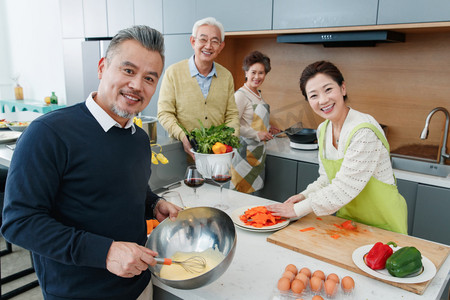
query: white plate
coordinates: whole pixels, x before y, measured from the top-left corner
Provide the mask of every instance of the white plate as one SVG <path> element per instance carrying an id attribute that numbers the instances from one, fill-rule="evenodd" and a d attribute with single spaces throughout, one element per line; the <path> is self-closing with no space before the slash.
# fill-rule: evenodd
<path id="1" fill-rule="evenodd" d="M 235 210 L 231 213 L 231 218 L 236 225 L 240 228 L 246 230 L 257 232 L 266 232 L 275 231 L 285 227 L 289 224 L 289 220 L 270 226 L 266 226 L 261 228 L 257 228 L 246 224 L 242 221 L 240 220 L 240 216 L 244 214 L 246 210 L 258 206 L 265 206 L 263 205 L 255 205 L 251 206 L 247 206 L 239 208 Z"/>
<path id="2" fill-rule="evenodd" d="M 419 283 L 427 281 L 431 279 L 435 276 L 436 272 L 436 267 L 429 259 L 422 255 L 423 271 L 419 274 L 415 276 L 402 278 L 391 276 L 386 269 L 378 270 L 374 270 L 368 267 L 364 261 L 364 257 L 370 250 L 373 246 L 373 244 L 359 247 L 353 252 L 352 257 L 353 261 L 359 269 L 375 277 L 385 280 L 393 282 L 402 283 Z M 402 248 L 400 247 L 392 247 L 394 252 Z"/>
<path id="3" fill-rule="evenodd" d="M 20 132 L 8 130 L 9 131 L 1 131 L 0 134 L 0 143 L 5 143 L 15 141 L 19 138 L 22 133 L 23 132 Z"/>

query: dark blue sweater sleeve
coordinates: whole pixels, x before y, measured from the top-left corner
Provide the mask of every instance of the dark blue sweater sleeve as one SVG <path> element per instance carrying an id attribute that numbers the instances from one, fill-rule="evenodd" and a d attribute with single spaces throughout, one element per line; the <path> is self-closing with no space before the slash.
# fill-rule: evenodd
<path id="1" fill-rule="evenodd" d="M 18 141 L 8 173 L 3 214 L 2 234 L 9 241 L 24 248 L 28 249 L 40 255 L 68 265 L 86 266 L 100 268 L 106 268 L 106 257 L 113 239 L 108 238 L 66 225 L 57 210 L 57 200 L 65 165 L 68 160 L 68 152 L 64 143 L 58 142 L 59 136 L 43 122 L 33 121 Z"/>

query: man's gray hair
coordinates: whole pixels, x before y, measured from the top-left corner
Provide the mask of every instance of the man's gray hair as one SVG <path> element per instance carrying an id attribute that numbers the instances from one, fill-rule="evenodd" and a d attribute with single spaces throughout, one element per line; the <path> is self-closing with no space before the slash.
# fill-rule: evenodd
<path id="1" fill-rule="evenodd" d="M 215 26 L 220 30 L 221 36 L 221 42 L 223 42 L 225 38 L 225 33 L 223 25 L 213 17 L 208 17 L 197 21 L 194 25 L 192 31 L 192 35 L 195 39 L 197 36 L 198 28 L 201 26 L 206 25 L 210 25 Z"/>
<path id="2" fill-rule="evenodd" d="M 110 60 L 114 54 L 115 51 L 122 42 L 129 40 L 135 40 L 139 42 L 143 47 L 150 51 L 155 51 L 159 53 L 161 57 L 164 65 L 165 58 L 164 53 L 164 39 L 162 34 L 157 30 L 147 26 L 143 25 L 138 25 L 125 29 L 121 30 L 114 36 L 109 45 L 106 52 L 106 59 Z"/>

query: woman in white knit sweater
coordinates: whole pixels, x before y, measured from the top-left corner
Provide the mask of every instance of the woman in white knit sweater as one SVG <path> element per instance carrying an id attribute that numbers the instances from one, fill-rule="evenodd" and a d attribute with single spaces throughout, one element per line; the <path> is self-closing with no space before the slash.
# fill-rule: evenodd
<path id="1" fill-rule="evenodd" d="M 354 110 L 346 105 L 347 91 L 343 76 L 336 66 L 329 62 L 320 61 L 307 66 L 300 77 L 300 89 L 315 113 L 326 119 L 318 128 L 317 133 L 319 144 L 319 178 L 307 187 L 305 191 L 291 197 L 285 203 L 272 205 L 267 207 L 276 215 L 291 218 L 300 218 L 312 212 L 319 216 L 336 213 L 337 216 L 396 232 L 407 234 L 407 210 L 406 201 L 398 192 L 390 160 L 389 145 L 380 126 L 372 116 Z"/>

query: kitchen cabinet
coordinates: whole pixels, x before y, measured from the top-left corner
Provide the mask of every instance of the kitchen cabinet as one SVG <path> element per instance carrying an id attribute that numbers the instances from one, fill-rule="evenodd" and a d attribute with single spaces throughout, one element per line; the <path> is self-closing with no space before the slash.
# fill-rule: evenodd
<path id="1" fill-rule="evenodd" d="M 163 23 L 162 19 L 163 13 L 163 0 L 134 0 L 134 25 L 146 25 L 151 27 L 163 33 Z"/>
<path id="2" fill-rule="evenodd" d="M 113 37 L 119 31 L 124 28 L 128 28 L 134 25 L 134 5 L 133 0 L 107 0 L 107 12 L 108 36 Z"/>
<path id="3" fill-rule="evenodd" d="M 258 196 L 279 202 L 283 202 L 291 196 L 295 194 L 297 182 L 297 162 L 293 160 L 267 155 L 266 160 L 266 168 L 264 188 L 258 192 Z"/>
<path id="4" fill-rule="evenodd" d="M 422 184 L 418 184 L 413 230 L 413 236 L 422 238 L 433 241 L 450 245 L 450 228 L 449 223 L 450 201 L 450 189 Z"/>
<path id="5" fill-rule="evenodd" d="M 416 182 L 409 181 L 405 180 L 397 179 L 397 185 L 399 193 L 405 198 L 407 204 L 408 214 L 408 234 L 411 235 L 413 231 L 414 217 L 416 202 L 418 183 Z"/>
<path id="6" fill-rule="evenodd" d="M 83 8 L 83 0 L 60 0 L 60 14 L 61 20 L 62 38 L 84 38 Z"/>
<path id="7" fill-rule="evenodd" d="M 298 162 L 297 171 L 297 178 L 296 193 L 299 193 L 305 190 L 307 186 L 316 180 L 319 176 L 318 169 L 319 171 L 319 165 L 317 164 L 301 162 Z"/>
<path id="8" fill-rule="evenodd" d="M 83 0 L 84 29 L 85 37 L 89 38 L 100 37 L 108 37 L 107 15 L 107 11 L 106 0 Z"/>
<path id="9" fill-rule="evenodd" d="M 192 28 L 194 24 L 197 20 L 195 6 L 196 8 L 196 0 L 163 0 L 163 24 L 164 34 L 187 34 L 192 32 Z"/>
<path id="10" fill-rule="evenodd" d="M 244 1 L 240 0 L 216 1 L 204 0 L 197 0 L 196 7 L 196 13 L 197 19 L 200 19 L 212 16 L 222 23 L 226 31 L 239 31 L 262 30 L 270 30 L 272 27 L 272 0 L 248 0 Z"/>
<path id="11" fill-rule="evenodd" d="M 343 26 L 376 25 L 377 17 L 378 0 L 369 0 L 365 1 L 353 0 L 344 0 L 340 1 L 328 0 L 319 0 L 315 1 L 303 0 L 273 0 L 273 29 L 310 28 Z"/>
<path id="12" fill-rule="evenodd" d="M 389 24 L 406 23 L 429 22 L 433 22 L 450 21 L 450 1 L 446 0 L 379 0 L 378 19 L 376 24 Z"/>

